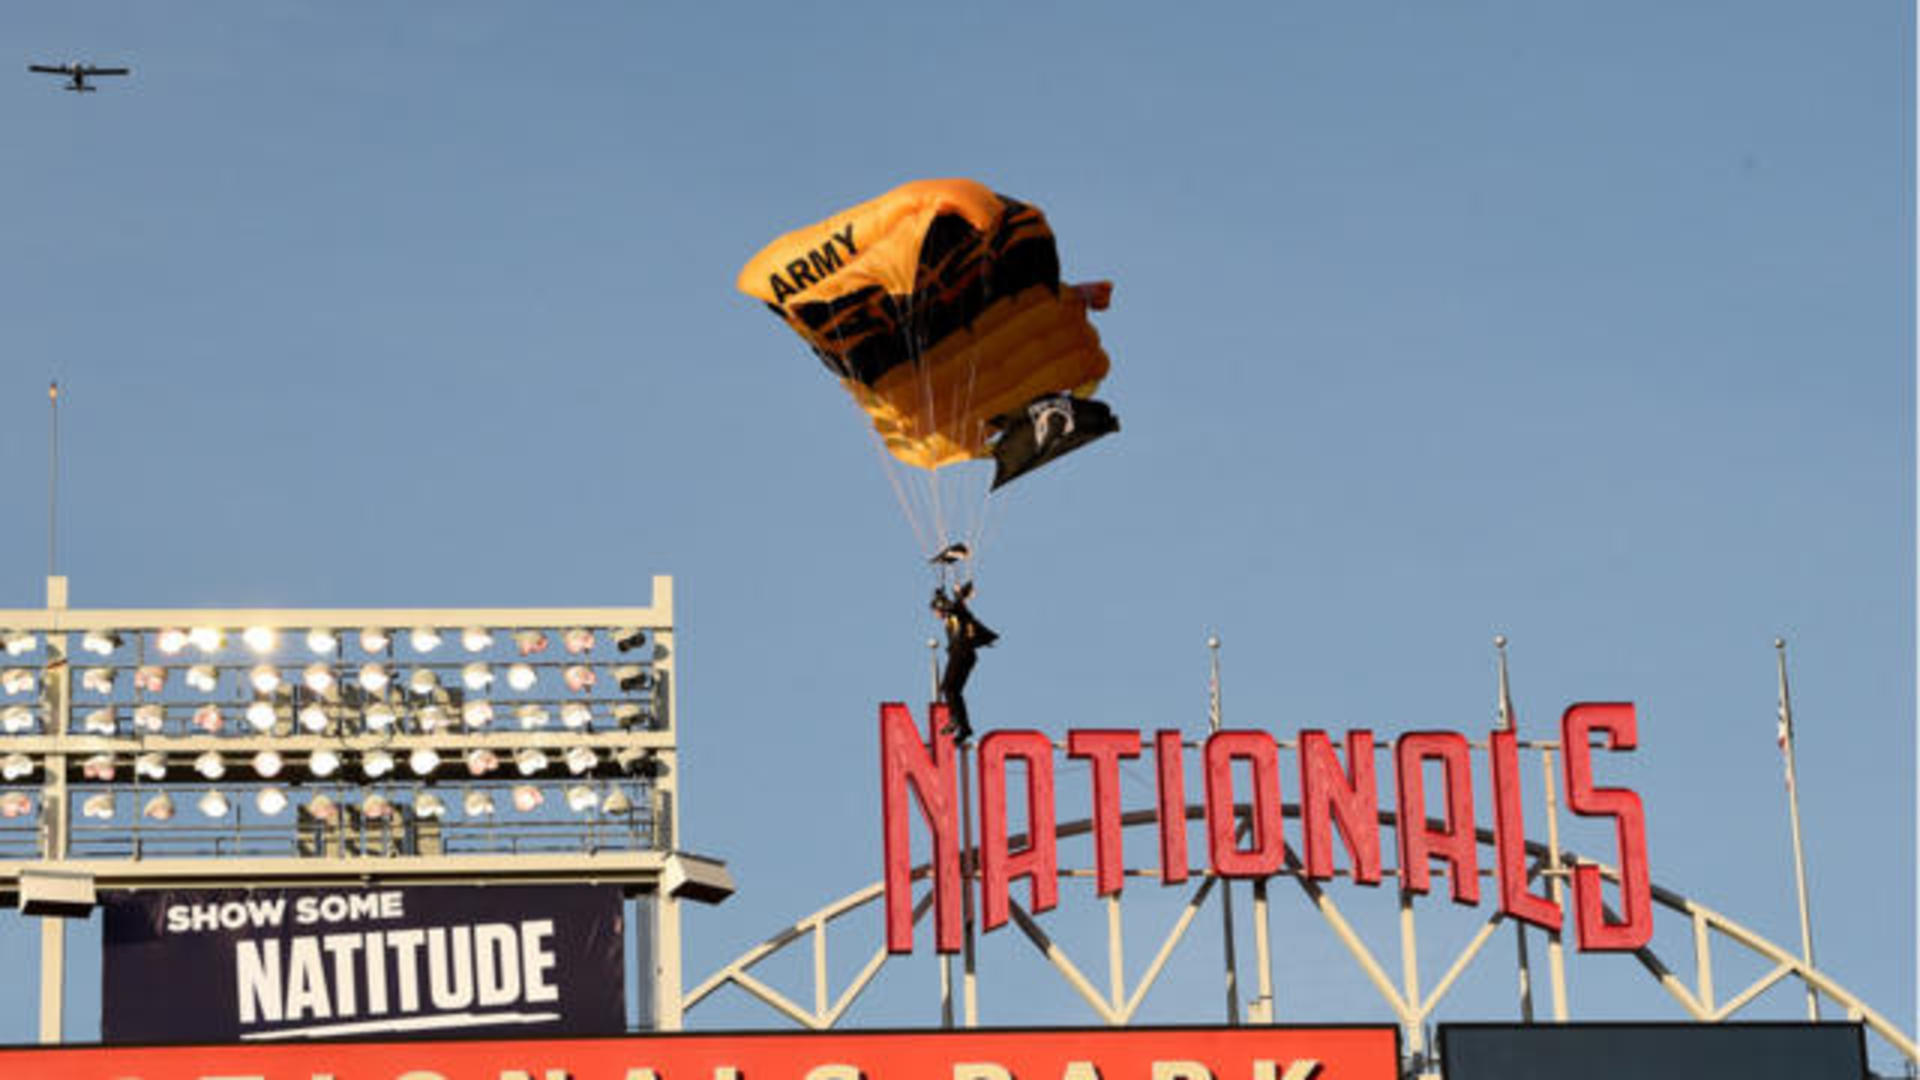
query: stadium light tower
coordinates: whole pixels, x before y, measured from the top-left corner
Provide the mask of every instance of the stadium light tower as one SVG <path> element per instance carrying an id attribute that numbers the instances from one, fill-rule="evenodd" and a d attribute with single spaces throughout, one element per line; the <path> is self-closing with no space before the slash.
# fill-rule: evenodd
<path id="1" fill-rule="evenodd" d="M 130 890 L 602 883 L 649 901 L 636 925 L 649 932 L 651 1027 L 680 1028 L 680 901 L 720 902 L 733 890 L 723 862 L 680 850 L 672 580 L 655 576 L 650 606 L 621 608 L 76 610 L 68 607 L 66 578 L 50 575 L 46 609 L 0 611 L 0 892 L 18 900 L 26 914 L 42 914 L 41 1041 L 60 1041 L 65 915 L 86 915 L 98 896 Z"/>

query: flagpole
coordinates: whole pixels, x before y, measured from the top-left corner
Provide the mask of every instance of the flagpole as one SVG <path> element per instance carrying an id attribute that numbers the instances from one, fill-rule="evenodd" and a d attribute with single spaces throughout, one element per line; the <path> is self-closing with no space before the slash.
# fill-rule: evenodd
<path id="1" fill-rule="evenodd" d="M 50 580 L 57 575 L 56 546 L 58 456 L 58 381 L 51 381 L 49 387 L 50 419 L 48 510 L 48 567 L 47 575 Z"/>
<path id="2" fill-rule="evenodd" d="M 1788 797 L 1800 925 L 1802 956 L 1808 971 L 1815 970 L 1807 882 L 1797 792 L 1792 719 L 1785 653 L 1786 643 L 1782 637 L 1774 640 L 1778 671 L 1778 740 L 1784 756 L 1785 780 Z M 1820 1018 L 1818 995 L 1811 981 L 1805 981 L 1809 1019 L 1817 1022 Z"/>
<path id="3" fill-rule="evenodd" d="M 1525 920 L 1515 919 L 1516 951 L 1521 1018 L 1523 1023 L 1532 1024 L 1535 1018 L 1531 979 L 1530 960 Z M 1496 731 L 1515 731 L 1515 718 L 1511 700 L 1505 634 L 1496 634 L 1494 641 L 1497 654 L 1497 700 Z"/>
<path id="4" fill-rule="evenodd" d="M 1227 1024 L 1238 1025 L 1240 1021 L 1230 881 L 1221 875 L 1217 880 L 1221 890 L 1221 907 L 1223 918 L 1223 944 L 1225 955 L 1225 983 Z M 1222 719 L 1220 682 L 1219 637 L 1210 635 L 1207 642 L 1210 654 L 1209 711 L 1210 731 L 1217 733 L 1222 729 Z"/>

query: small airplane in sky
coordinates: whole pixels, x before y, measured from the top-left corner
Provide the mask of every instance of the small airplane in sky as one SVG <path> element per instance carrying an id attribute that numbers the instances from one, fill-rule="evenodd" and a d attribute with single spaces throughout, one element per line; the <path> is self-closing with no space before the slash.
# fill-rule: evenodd
<path id="1" fill-rule="evenodd" d="M 101 67 L 77 62 L 62 66 L 29 64 L 30 72 L 63 75 L 69 79 L 64 88 L 69 91 L 84 92 L 94 92 L 97 88 L 87 83 L 87 78 L 95 76 L 125 76 L 130 74 L 130 69 L 125 67 Z"/>

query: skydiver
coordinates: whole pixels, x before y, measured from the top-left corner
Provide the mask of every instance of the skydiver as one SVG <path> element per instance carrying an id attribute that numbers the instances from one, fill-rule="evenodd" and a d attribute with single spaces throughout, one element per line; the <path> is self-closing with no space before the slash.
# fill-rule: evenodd
<path id="1" fill-rule="evenodd" d="M 942 733 L 951 735 L 959 745 L 970 741 L 972 731 L 964 698 L 964 688 L 976 661 L 976 649 L 993 645 L 999 636 L 979 621 L 966 605 L 973 592 L 972 582 L 967 582 L 958 586 L 951 595 L 943 586 L 935 589 L 930 606 L 933 612 L 941 618 L 946 632 L 946 662 L 938 686 L 940 698 L 949 708 L 949 723 L 942 728 Z"/>

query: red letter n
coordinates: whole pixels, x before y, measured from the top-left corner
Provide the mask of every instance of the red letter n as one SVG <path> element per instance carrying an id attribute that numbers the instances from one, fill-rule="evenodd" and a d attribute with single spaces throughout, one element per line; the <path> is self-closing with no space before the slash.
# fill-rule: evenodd
<path id="1" fill-rule="evenodd" d="M 1337 825 L 1349 855 L 1354 881 L 1359 884 L 1376 885 L 1382 878 L 1377 790 L 1372 733 L 1364 729 L 1349 730 L 1346 740 L 1347 767 L 1343 770 L 1326 732 L 1306 729 L 1299 735 L 1299 754 L 1302 779 L 1301 811 L 1304 867 L 1307 877 L 1325 880 L 1333 877 L 1332 827 Z"/>
<path id="2" fill-rule="evenodd" d="M 907 706 L 900 703 L 883 703 L 880 712 L 887 949 L 893 953 L 910 953 L 913 947 L 912 876 L 908 794 L 910 789 L 932 834 L 932 866 L 937 950 L 946 954 L 960 951 L 962 941 L 958 805 L 953 745 L 950 739 L 936 738 L 931 758 Z M 946 722 L 945 705 L 930 707 L 931 724 L 936 731 Z"/>

